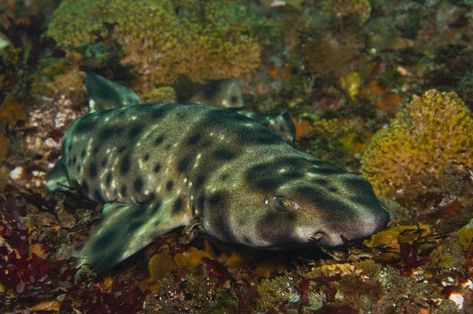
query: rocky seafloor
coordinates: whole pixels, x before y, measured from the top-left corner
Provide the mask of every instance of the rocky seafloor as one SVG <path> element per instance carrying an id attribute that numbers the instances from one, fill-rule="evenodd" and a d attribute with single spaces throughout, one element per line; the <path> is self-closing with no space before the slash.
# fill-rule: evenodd
<path id="1" fill-rule="evenodd" d="M 0 313 L 365 313 L 473 313 L 473 21 L 473 1 L 288 0 L 233 1 L 163 0 L 4 0 L 0 2 Z M 296 147 L 362 175 L 371 182 L 377 195 L 393 213 L 393 220 L 387 229 L 367 239 L 343 247 L 282 252 L 266 252 L 222 244 L 202 235 L 188 244 L 180 229 L 160 237 L 150 246 L 103 274 L 75 270 L 70 253 L 87 235 L 100 214 L 99 205 L 84 198 L 79 191 L 51 194 L 45 190 L 45 178 L 59 156 L 62 136 L 66 126 L 85 112 L 87 98 L 83 81 L 86 72 L 94 72 L 132 88 L 147 102 L 178 102 L 213 79 L 232 78 L 241 83 L 246 108 L 259 112 L 289 111 L 296 126 Z"/>

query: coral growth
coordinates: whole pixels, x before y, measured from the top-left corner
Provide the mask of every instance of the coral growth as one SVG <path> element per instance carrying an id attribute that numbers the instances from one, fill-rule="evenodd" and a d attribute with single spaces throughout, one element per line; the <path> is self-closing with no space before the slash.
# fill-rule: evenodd
<path id="1" fill-rule="evenodd" d="M 323 34 L 314 36 L 308 39 L 304 47 L 303 52 L 309 70 L 314 73 L 325 75 L 341 74 L 348 63 L 359 57 L 359 53 L 363 46 L 364 45 L 361 39 L 355 34 L 341 34 L 325 33 Z"/>
<path id="2" fill-rule="evenodd" d="M 315 133 L 319 136 L 326 136 L 333 143 L 332 145 L 340 144 L 344 151 L 351 153 L 359 153 L 363 150 L 365 146 L 364 142 L 366 141 L 367 134 L 364 134 L 362 119 L 352 118 L 347 118 L 339 119 L 321 119 L 314 121 L 312 125 Z"/>
<path id="3" fill-rule="evenodd" d="M 141 98 L 142 102 L 147 103 L 175 103 L 177 98 L 176 97 L 176 93 L 175 91 L 172 87 L 166 86 L 154 89 L 143 95 L 141 95 Z"/>
<path id="4" fill-rule="evenodd" d="M 0 312 L 169 313 L 174 312 L 211 313 L 473 313 L 473 160 L 472 117 L 460 99 L 473 109 L 473 1 L 289 0 L 282 1 L 190 0 L 2 0 L 0 14 Z M 86 237 L 101 214 L 96 203 L 87 200 L 75 187 L 64 193 L 46 194 L 44 179 L 60 153 L 61 140 L 65 127 L 84 113 L 85 103 L 84 72 L 97 72 L 138 92 L 143 103 L 178 102 L 189 97 L 202 80 L 230 77 L 241 80 L 246 107 L 262 111 L 289 110 L 296 123 L 297 146 L 321 159 L 357 171 L 363 150 L 362 172 L 370 180 L 385 205 L 395 214 L 392 225 L 361 243 L 355 242 L 341 248 L 317 250 L 313 247 L 280 252 L 261 251 L 219 243 L 197 232 L 197 237 L 188 243 L 198 229 L 171 232 L 158 238 L 144 250 L 103 275 L 92 274 L 90 269 L 74 270 L 70 252 Z M 402 98 L 429 88 L 454 91 L 459 95 L 432 90 L 401 107 Z M 372 133 L 390 120 L 394 120 L 372 138 Z"/>
<path id="5" fill-rule="evenodd" d="M 459 272 L 465 272 L 467 277 L 472 270 L 471 257 L 468 253 L 473 247 L 473 218 L 470 222 L 454 232 L 453 232 L 450 237 L 443 238 L 429 256 L 430 262 L 427 268 L 439 275 L 443 272 L 447 272 L 446 273 L 454 271 Z"/>
<path id="6" fill-rule="evenodd" d="M 2 129 L 7 125 L 14 126 L 17 122 L 26 118 L 25 107 L 24 103 L 8 94 L 3 101 L 4 102 L 0 102 L 0 163 L 4 161 L 8 154 L 10 139 L 4 134 Z"/>
<path id="7" fill-rule="evenodd" d="M 378 131 L 363 154 L 361 171 L 369 180 L 378 194 L 393 196 L 406 190 L 415 189 L 421 194 L 423 189 L 441 186 L 450 167 L 463 168 L 473 167 L 473 121 L 470 112 L 458 96 L 452 92 L 448 93 L 430 90 L 420 97 L 416 96 L 400 111 L 396 115 L 387 128 Z"/>
<path id="8" fill-rule="evenodd" d="M 371 12 L 371 6 L 369 0 L 331 0 L 327 1 L 327 0 L 323 2 L 323 8 L 328 11 L 335 15 L 336 17 L 341 18 L 350 17 L 354 18 L 357 23 L 362 24 L 367 21 L 370 16 Z"/>
<path id="9" fill-rule="evenodd" d="M 32 75 L 32 84 L 31 89 L 33 94 L 51 98 L 59 98 L 62 96 L 66 96 L 72 100 L 77 101 L 84 92 L 84 73 L 79 68 L 78 63 L 74 64 L 74 58 L 77 62 L 80 58 L 76 54 L 70 54 L 67 59 L 63 58 L 44 58 L 41 62 L 41 68 Z"/>
<path id="10" fill-rule="evenodd" d="M 6 159 L 10 142 L 8 138 L 1 133 L 0 134 L 0 162 L 2 162 Z"/>
<path id="11" fill-rule="evenodd" d="M 121 64 L 132 65 L 147 85 L 144 90 L 150 90 L 157 84 L 171 83 L 183 75 L 193 80 L 215 79 L 227 77 L 237 78 L 256 69 L 260 62 L 260 46 L 251 35 L 252 30 L 258 28 L 259 22 L 247 8 L 230 1 L 162 1 L 145 0 L 135 1 L 115 0 L 109 1 L 99 0 L 90 1 L 65 0 L 55 12 L 49 25 L 48 34 L 64 47 L 82 48 L 99 41 L 109 40 L 114 44 L 118 44 L 122 50 Z"/>

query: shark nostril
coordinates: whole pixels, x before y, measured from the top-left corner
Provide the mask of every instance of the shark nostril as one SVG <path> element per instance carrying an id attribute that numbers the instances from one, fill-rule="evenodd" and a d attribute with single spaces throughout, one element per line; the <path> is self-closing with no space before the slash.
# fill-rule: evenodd
<path id="1" fill-rule="evenodd" d="M 319 242 L 323 239 L 326 238 L 327 238 L 327 234 L 325 232 L 321 231 L 317 231 L 310 237 L 310 241 Z"/>

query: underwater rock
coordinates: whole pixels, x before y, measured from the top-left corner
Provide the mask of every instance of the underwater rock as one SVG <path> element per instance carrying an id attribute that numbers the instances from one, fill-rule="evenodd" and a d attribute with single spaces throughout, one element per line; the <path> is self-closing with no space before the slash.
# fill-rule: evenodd
<path id="1" fill-rule="evenodd" d="M 49 24 L 47 33 L 65 48 L 80 48 L 96 42 L 117 43 L 123 51 L 121 61 L 125 65 L 131 65 L 140 76 L 140 88 L 144 91 L 148 91 L 160 84 L 171 84 L 183 75 L 194 81 L 210 79 L 237 78 L 254 71 L 260 63 L 260 46 L 251 35 L 260 23 L 257 16 L 247 8 L 232 1 L 206 2 L 194 1 L 162 1 L 142 0 L 136 1 L 114 0 L 110 1 L 100 0 L 65 0 L 55 11 Z"/>

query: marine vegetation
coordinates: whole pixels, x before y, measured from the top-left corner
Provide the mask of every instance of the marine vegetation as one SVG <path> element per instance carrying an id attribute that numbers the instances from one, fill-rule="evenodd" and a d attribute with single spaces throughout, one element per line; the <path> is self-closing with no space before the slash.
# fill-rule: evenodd
<path id="1" fill-rule="evenodd" d="M 119 0 L 65 0 L 55 12 L 49 24 L 47 34 L 53 38 L 62 46 L 70 50 L 85 51 L 100 42 L 106 43 L 104 53 L 108 53 L 112 50 L 119 50 L 121 58 L 120 62 L 133 68 L 140 79 L 140 89 L 149 90 L 159 84 L 171 84 L 183 75 L 193 80 L 200 80 L 226 78 L 238 78 L 255 70 L 260 63 L 260 45 L 255 39 L 255 32 L 260 24 L 253 13 L 246 8 L 232 1 L 176 1 L 166 0 L 162 1 L 144 0 L 133 1 Z"/>
<path id="2" fill-rule="evenodd" d="M 473 72 L 473 0 L 258 0 L 0 0 L 0 313 L 349 313 L 411 313 L 416 314 L 473 313 L 473 193 L 472 136 Z M 317 176 L 311 182 L 332 197 L 318 213 L 331 213 L 364 200 L 356 193 L 341 197 L 337 189 L 357 190 L 358 185 L 342 180 L 304 168 L 301 158 L 328 162 L 348 171 L 356 183 L 371 181 L 379 199 L 394 215 L 385 229 L 362 241 L 339 237 L 344 246 L 312 246 L 280 251 L 252 247 L 238 241 L 255 239 L 258 232 L 274 240 L 293 218 L 290 199 L 274 195 L 265 199 L 258 191 L 272 192 L 283 183 L 297 183 L 297 176 Z M 140 235 L 119 237 L 126 232 L 158 231 L 142 211 L 105 228 L 103 222 L 123 209 L 91 200 L 121 194 L 122 185 L 143 210 L 151 203 L 182 213 L 180 209 L 198 200 L 208 205 L 222 204 L 222 215 L 212 215 L 204 233 L 197 220 L 140 243 Z M 137 92 L 126 92 L 117 100 L 134 105 L 139 98 L 143 105 L 123 106 L 124 118 L 96 122 L 88 119 L 122 110 L 100 92 L 93 95 L 92 113 L 87 112 L 88 93 L 83 80 L 94 73 L 118 83 L 108 86 L 122 92 L 124 85 Z M 47 175 L 64 159 L 75 180 L 67 190 L 47 192 Z M 212 119 L 213 139 L 225 138 L 220 142 L 206 142 L 205 123 L 197 123 L 197 116 L 221 111 L 204 105 L 232 108 L 226 117 L 216 113 Z M 260 220 L 254 219 L 255 211 L 239 209 L 236 200 L 242 204 L 267 201 L 273 212 Z M 155 112 L 166 107 L 168 123 L 141 123 L 153 117 L 144 113 L 138 121 L 132 115 L 136 106 L 138 111 Z M 275 165 L 272 146 L 298 152 L 296 158 Z M 156 133 L 157 150 L 144 145 L 147 131 L 155 127 L 168 132 L 162 142 Z M 120 263 L 106 258 L 121 252 L 120 242 L 137 244 Z M 98 273 L 74 257 L 88 252 L 90 262 L 108 269 Z M 235 164 L 247 147 L 256 153 L 238 168 Z M 326 215 L 325 220 L 333 222 L 342 217 L 342 229 L 349 229 L 346 215 Z M 300 189 L 300 194 L 316 202 L 322 199 Z M 90 147 L 80 137 L 95 132 Z M 87 120 L 80 136 L 70 131 Z M 190 195 L 179 190 L 187 187 L 185 180 L 193 183 Z M 270 131 L 283 136 L 286 142 L 274 141 Z M 258 130 L 241 132 L 241 122 Z M 258 135 L 248 144 L 240 139 Z M 106 185 L 115 179 L 116 191 Z M 177 216 L 161 215 L 176 223 Z M 193 168 L 198 155 L 202 163 Z M 281 233 L 284 241 L 295 240 Z M 353 217 L 367 214 L 361 209 Z"/>
<path id="3" fill-rule="evenodd" d="M 473 164 L 473 133 L 473 119 L 470 111 L 459 97 L 453 92 L 441 92 L 437 90 L 430 90 L 419 96 L 415 96 L 397 113 L 388 126 L 376 133 L 363 154 L 361 161 L 361 172 L 369 179 L 378 195 L 394 196 L 413 189 L 424 191 L 440 185 L 450 168 L 471 168 Z"/>
<path id="4" fill-rule="evenodd" d="M 350 18 L 355 19 L 356 23 L 363 24 L 370 17 L 371 11 L 371 6 L 369 0 L 350 0 L 346 1 L 340 0 L 326 0 L 322 1 L 324 10 L 326 10 L 331 13 L 337 18 Z"/>

